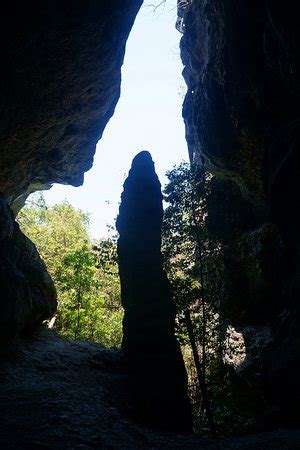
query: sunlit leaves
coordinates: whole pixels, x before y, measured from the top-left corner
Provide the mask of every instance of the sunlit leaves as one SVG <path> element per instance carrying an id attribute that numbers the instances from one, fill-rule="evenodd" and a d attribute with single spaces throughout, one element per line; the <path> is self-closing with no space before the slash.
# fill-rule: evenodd
<path id="1" fill-rule="evenodd" d="M 107 346 L 120 346 L 122 335 L 121 326 L 123 313 L 120 301 L 120 289 L 118 272 L 115 237 L 104 239 L 96 243 L 92 241 L 88 231 L 89 216 L 66 202 L 50 207 L 46 205 L 43 196 L 39 193 L 19 214 L 18 220 L 22 231 L 35 243 L 51 274 L 56 286 L 58 294 L 58 310 L 54 329 L 68 338 L 84 339 L 102 343 Z"/>

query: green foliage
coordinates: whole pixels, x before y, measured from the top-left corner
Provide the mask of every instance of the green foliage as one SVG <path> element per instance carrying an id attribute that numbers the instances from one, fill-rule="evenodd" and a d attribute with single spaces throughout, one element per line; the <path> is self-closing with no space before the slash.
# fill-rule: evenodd
<path id="1" fill-rule="evenodd" d="M 218 314 L 220 299 L 224 294 L 224 268 L 222 244 L 217 240 L 217 235 L 209 232 L 212 219 L 209 215 L 211 208 L 212 187 L 215 179 L 200 167 L 191 167 L 187 164 L 183 163 L 167 173 L 168 183 L 164 191 L 167 207 L 165 211 L 163 227 L 163 248 L 165 267 L 173 289 L 173 295 L 178 309 L 177 335 L 181 345 L 189 380 L 189 391 L 193 409 L 195 430 L 203 433 L 208 431 L 207 415 L 204 411 L 205 407 L 184 318 L 184 310 L 190 311 L 195 338 L 209 395 L 214 418 L 219 432 L 224 435 L 251 430 L 254 424 L 254 416 L 260 413 L 261 403 L 249 388 L 244 386 L 241 380 L 223 364 L 222 357 L 226 327 Z"/>
<path id="2" fill-rule="evenodd" d="M 120 300 L 120 291 L 116 252 L 116 242 L 115 238 L 104 239 L 93 245 L 88 229 L 89 219 L 88 214 L 76 209 L 67 202 L 49 207 L 46 204 L 42 194 L 35 196 L 33 201 L 21 211 L 18 217 L 18 221 L 22 230 L 36 245 L 55 283 L 58 295 L 58 309 L 54 329 L 67 338 L 84 339 L 100 343 L 106 346 L 119 346 L 122 338 L 122 310 Z"/>
<path id="3" fill-rule="evenodd" d="M 167 174 L 169 181 L 165 189 L 165 200 L 168 205 L 165 212 L 163 228 L 163 249 L 166 271 L 171 282 L 179 316 L 177 334 L 182 346 L 189 379 L 189 389 L 194 413 L 196 430 L 204 431 L 207 427 L 207 419 L 211 414 L 205 414 L 206 405 L 209 400 L 206 393 L 207 388 L 211 398 L 215 387 L 213 377 L 216 372 L 215 368 L 221 366 L 222 338 L 222 328 L 217 310 L 219 293 L 218 278 L 216 274 L 216 267 L 220 265 L 218 245 L 209 239 L 206 223 L 207 213 L 207 199 L 210 194 L 210 186 L 211 176 L 198 166 L 191 168 L 188 164 L 182 163 Z M 189 340 L 183 317 L 186 310 L 190 312 L 195 339 L 201 362 L 201 377 L 205 385 L 200 389 L 198 376 L 195 367 L 194 359 L 189 344 Z"/>
<path id="4" fill-rule="evenodd" d="M 192 305 L 199 297 L 199 266 L 197 258 L 197 248 L 195 236 L 195 226 L 193 218 L 193 207 L 195 194 L 194 189 L 194 182 L 199 173 L 190 169 L 188 164 L 183 163 L 167 173 L 169 181 L 164 191 L 164 198 L 168 205 L 165 211 L 163 226 L 163 250 L 166 270 L 174 288 L 175 299 L 179 312 Z M 203 177 L 201 173 L 201 183 Z M 204 213 L 199 210 L 199 214 Z"/>
<path id="5" fill-rule="evenodd" d="M 173 293 L 176 303 L 179 316 L 188 308 L 192 314 L 193 323 L 199 343 L 203 334 L 202 307 L 201 302 L 205 287 L 206 312 L 210 317 L 210 322 L 216 322 L 217 316 L 215 312 L 217 299 L 208 288 L 210 275 L 208 268 L 209 261 L 216 257 L 216 251 L 214 245 L 209 241 L 206 225 L 206 219 L 207 215 L 206 202 L 209 192 L 210 176 L 199 166 L 190 168 L 188 164 L 182 163 L 166 174 L 169 180 L 164 192 L 166 201 L 168 205 L 165 211 L 163 227 L 163 251 L 166 271 L 173 287 Z M 207 330 L 210 334 L 213 330 Z"/>

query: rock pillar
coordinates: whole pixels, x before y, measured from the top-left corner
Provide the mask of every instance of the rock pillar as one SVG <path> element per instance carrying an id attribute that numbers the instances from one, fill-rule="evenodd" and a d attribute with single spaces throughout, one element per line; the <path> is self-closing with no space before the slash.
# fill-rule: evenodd
<path id="1" fill-rule="evenodd" d="M 161 250 L 161 229 L 163 213 L 161 188 L 150 153 L 142 150 L 133 160 L 132 166 L 124 186 L 117 224 L 119 234 L 118 247 L 119 269 L 121 282 L 122 302 L 125 312 L 123 324 L 123 348 L 128 358 L 131 381 L 131 388 L 138 417 L 147 424 L 169 430 L 185 433 L 191 432 L 191 415 L 187 392 L 187 377 L 179 345 L 174 337 L 174 328 L 176 311 L 167 277 L 163 269 Z"/>

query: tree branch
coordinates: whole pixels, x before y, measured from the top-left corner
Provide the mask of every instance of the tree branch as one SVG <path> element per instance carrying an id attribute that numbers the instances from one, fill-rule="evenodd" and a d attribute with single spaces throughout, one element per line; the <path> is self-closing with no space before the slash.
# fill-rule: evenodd
<path id="1" fill-rule="evenodd" d="M 161 0 L 157 5 L 153 4 L 146 4 L 145 7 L 152 7 L 154 12 L 156 12 L 157 9 L 161 6 L 166 3 L 167 0 Z"/>

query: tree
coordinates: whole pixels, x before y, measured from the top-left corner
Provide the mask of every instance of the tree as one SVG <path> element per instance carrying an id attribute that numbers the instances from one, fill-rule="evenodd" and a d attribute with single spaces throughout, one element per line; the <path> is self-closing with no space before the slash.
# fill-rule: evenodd
<path id="1" fill-rule="evenodd" d="M 192 349 L 202 400 L 202 406 L 205 411 L 209 425 L 213 434 L 215 434 L 215 426 L 207 386 L 207 353 L 209 345 L 213 342 L 211 334 L 213 333 L 216 324 L 215 315 L 208 300 L 205 288 L 208 274 L 205 270 L 205 261 L 209 259 L 213 253 L 214 249 L 210 244 L 206 230 L 205 221 L 207 213 L 206 206 L 206 199 L 209 192 L 209 177 L 200 166 L 191 167 L 187 164 L 183 163 L 167 173 L 169 181 L 165 189 L 165 200 L 168 204 L 165 213 L 163 232 L 163 245 L 165 260 L 165 266 L 172 284 L 179 314 L 181 316 L 179 332 L 183 342 L 186 343 L 188 338 Z M 199 347 L 201 347 L 201 363 L 199 357 Z"/>
<path id="2" fill-rule="evenodd" d="M 122 313 L 116 254 L 116 242 L 114 238 L 103 239 L 96 244 L 93 243 L 88 231 L 89 219 L 88 214 L 76 209 L 67 202 L 49 207 L 45 202 L 43 195 L 39 194 L 33 197 L 29 204 L 19 214 L 18 221 L 22 230 L 36 245 L 47 266 L 56 286 L 58 294 L 58 309 L 54 329 L 67 338 L 84 339 L 99 342 L 107 346 L 119 346 L 121 342 L 122 330 L 121 332 Z"/>

